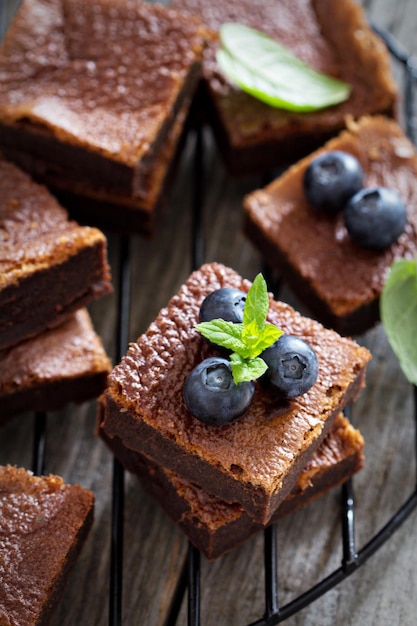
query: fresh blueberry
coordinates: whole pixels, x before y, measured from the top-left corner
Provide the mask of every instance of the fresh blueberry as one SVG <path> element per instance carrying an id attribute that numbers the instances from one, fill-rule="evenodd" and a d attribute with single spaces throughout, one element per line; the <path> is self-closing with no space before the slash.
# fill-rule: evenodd
<path id="1" fill-rule="evenodd" d="M 306 169 L 303 180 L 304 192 L 311 205 L 316 209 L 323 212 L 333 214 L 342 210 L 347 200 L 364 186 L 364 173 L 361 165 L 357 159 L 349 153 L 335 150 L 322 153 L 311 162 Z"/>
<path id="2" fill-rule="evenodd" d="M 252 400 L 255 387 L 252 381 L 235 384 L 233 377 L 229 360 L 217 357 L 211 357 L 204 360 L 193 369 L 186 379 L 183 389 L 183 395 L 186 406 L 192 415 L 203 422 L 216 425 L 223 425 L 233 422 L 247 410 Z"/>
<path id="3" fill-rule="evenodd" d="M 390 247 L 399 237 L 404 230 L 407 222 L 407 214 L 405 205 L 401 198 L 394 190 L 384 187 L 364 188 L 355 194 L 348 202 L 344 210 L 345 225 L 350 236 L 358 245 L 369 249 L 380 250 Z"/>
<path id="4" fill-rule="evenodd" d="M 207 295 L 200 308 L 199 319 L 200 322 L 207 322 L 218 318 L 235 323 L 241 323 L 243 319 L 243 311 L 246 299 L 246 293 L 238 289 L 225 287 L 216 290 Z"/>
<path id="5" fill-rule="evenodd" d="M 307 392 L 316 381 L 318 373 L 318 362 L 316 353 L 309 344 L 302 339 L 292 335 L 284 334 L 270 347 L 260 355 L 269 367 L 260 380 L 265 387 L 286 398 L 293 398 Z"/>

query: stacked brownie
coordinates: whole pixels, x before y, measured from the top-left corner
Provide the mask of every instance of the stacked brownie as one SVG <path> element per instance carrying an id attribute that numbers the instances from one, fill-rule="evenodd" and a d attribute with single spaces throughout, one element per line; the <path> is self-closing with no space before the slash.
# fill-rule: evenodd
<path id="1" fill-rule="evenodd" d="M 0 407 L 1 421 L 18 412 L 34 410 L 47 411 L 60 408 L 70 401 L 79 402 L 96 397 L 103 389 L 111 366 L 100 339 L 94 331 L 85 306 L 111 292 L 111 280 L 107 257 L 107 242 L 103 233 L 96 228 L 81 226 L 69 220 L 66 212 L 47 189 L 35 183 L 15 165 L 0 157 L 0 239 L 1 243 L 0 272 Z"/>
<path id="2" fill-rule="evenodd" d="M 159 504 L 190 540 L 205 556 L 209 560 L 213 560 L 243 543 L 253 535 L 264 529 L 264 525 L 252 519 L 238 502 L 226 502 L 203 489 L 199 485 L 147 456 L 126 447 L 118 437 L 106 437 L 103 428 L 99 426 L 100 435 L 127 470 L 136 475 L 144 488 Z M 273 514 L 269 523 L 275 523 L 283 517 L 295 511 L 344 482 L 364 466 L 364 441 L 359 431 L 353 427 L 343 415 L 339 413 L 330 431 L 301 472 L 293 489 Z"/>
<path id="3" fill-rule="evenodd" d="M 23 625 L 49 624 L 57 601 L 60 597 L 68 575 L 83 546 L 93 521 L 94 511 L 94 493 L 76 484 L 65 484 L 61 478 L 53 475 L 38 477 L 23 469 L 10 466 L 0 466 L 0 623 L 4 625 L 19 624 Z"/>
<path id="4" fill-rule="evenodd" d="M 212 31 L 211 41 L 204 54 L 203 77 L 201 84 L 201 105 L 212 127 L 229 172 L 239 176 L 269 172 L 275 168 L 287 165 L 304 156 L 345 127 L 347 115 L 358 118 L 364 115 L 383 114 L 394 116 L 396 111 L 398 89 L 393 79 L 389 54 L 385 46 L 368 25 L 363 9 L 353 0 L 279 0 L 241 0 L 232 3 L 221 0 L 174 0 L 173 6 L 199 16 Z M 319 110 L 300 113 L 272 107 L 244 92 L 225 77 L 216 60 L 216 52 L 219 47 L 219 28 L 226 23 L 238 23 L 251 27 L 268 35 L 314 69 L 349 83 L 351 90 L 348 99 L 342 103 Z"/>
<path id="5" fill-rule="evenodd" d="M 231 287 L 248 292 L 250 284 L 231 269 L 215 262 L 203 266 L 193 273 L 145 332 L 130 346 L 126 355 L 111 373 L 108 385 L 99 402 L 98 432 L 126 467 L 140 476 L 145 484 L 203 553 L 212 558 L 242 542 L 246 537 L 275 520 L 280 512 L 297 506 L 307 499 L 344 480 L 361 466 L 363 441 L 356 430 L 351 439 L 340 423 L 348 426 L 340 415 L 344 407 L 355 400 L 363 385 L 366 367 L 371 355 L 366 349 L 298 313 L 288 305 L 270 298 L 268 321 L 284 331 L 308 341 L 317 354 L 319 369 L 317 381 L 307 393 L 291 400 L 276 400 L 258 384 L 251 406 L 239 421 L 221 426 L 205 424 L 193 417 L 185 405 L 182 392 L 184 383 L 191 370 L 215 350 L 195 329 L 202 300 L 215 289 Z M 330 461 L 326 449 L 332 448 L 335 441 L 343 451 Z M 308 463 L 317 463 L 318 470 L 309 475 Z M 215 523 L 209 518 L 212 510 L 217 511 Z"/>
<path id="6" fill-rule="evenodd" d="M 341 333 L 351 335 L 366 331 L 379 320 L 379 298 L 389 270 L 395 260 L 401 258 L 414 258 L 417 253 L 417 156 L 415 148 L 396 121 L 380 116 L 371 116 L 348 122 L 348 128 L 316 151 L 295 164 L 268 185 L 247 195 L 244 200 L 246 234 L 259 251 L 266 264 L 283 278 L 300 300 L 318 320 Z M 342 151 L 351 155 L 359 161 L 364 173 L 364 188 L 385 187 L 397 192 L 406 206 L 407 223 L 404 231 L 392 245 L 382 250 L 371 250 L 356 244 L 348 234 L 341 210 L 332 215 L 314 209 L 306 196 L 303 183 L 305 170 L 314 159 L 330 151 Z"/>
<path id="7" fill-rule="evenodd" d="M 110 272 L 107 260 L 107 243 L 104 234 L 96 228 L 81 226 L 68 219 L 68 215 L 46 188 L 36 183 L 20 169 L 0 156 L 0 426 L 17 413 L 58 410 L 71 402 L 80 403 L 97 397 L 105 387 L 111 364 L 99 337 L 95 332 L 86 305 L 111 292 Z M 94 508 L 94 494 L 78 485 L 68 485 L 58 476 L 35 477 L 23 468 L 0 466 L 0 624 L 48 624 L 71 568 L 79 554 L 93 522 Z"/>
<path id="8" fill-rule="evenodd" d="M 64 205 L 71 208 L 76 219 L 125 233 L 138 232 L 152 235 L 182 141 L 185 122 L 199 78 L 205 32 L 198 18 L 183 15 L 163 5 L 132 1 L 105 0 L 24 0 L 11 25 L 0 51 L 0 150 L 38 180 L 53 188 Z"/>

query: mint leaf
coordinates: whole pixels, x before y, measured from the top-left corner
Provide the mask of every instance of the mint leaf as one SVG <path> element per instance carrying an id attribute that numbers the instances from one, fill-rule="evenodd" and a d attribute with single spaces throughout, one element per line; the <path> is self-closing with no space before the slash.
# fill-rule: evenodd
<path id="1" fill-rule="evenodd" d="M 230 358 L 233 378 L 236 384 L 257 379 L 264 374 L 267 368 L 267 365 L 263 359 L 259 357 L 258 358 L 244 359 L 239 354 L 233 353 Z"/>
<path id="2" fill-rule="evenodd" d="M 245 92 L 273 107 L 302 112 L 316 110 L 340 103 L 349 98 L 350 86 L 345 82 L 314 70 L 287 49 L 262 32 L 237 23 L 222 24 L 220 31 L 220 46 L 216 58 L 221 69 L 227 77 Z"/>
<path id="3" fill-rule="evenodd" d="M 247 324 L 244 324 L 242 332 L 242 340 L 252 356 L 256 356 L 256 347 L 258 340 L 260 330 L 255 320 L 253 320 Z"/>
<path id="4" fill-rule="evenodd" d="M 226 348 L 243 355 L 244 357 L 249 356 L 247 346 L 242 338 L 243 324 L 236 324 L 219 318 L 209 321 L 211 322 L 202 322 L 196 325 L 197 330 L 207 339 L 213 343 L 222 347 Z"/>
<path id="5" fill-rule="evenodd" d="M 266 348 L 273 344 L 283 332 L 272 324 L 266 322 L 266 319 L 269 307 L 269 300 L 266 282 L 262 274 L 258 274 L 255 278 L 249 291 L 246 299 L 243 314 L 243 326 L 242 339 L 249 349 L 251 358 L 255 358 Z"/>
<path id="6" fill-rule="evenodd" d="M 203 336 L 211 342 L 231 351 L 231 364 L 232 372 L 235 383 L 249 381 L 258 378 L 266 371 L 267 367 L 262 358 L 258 358 L 261 353 L 275 342 L 284 333 L 281 329 L 266 321 L 269 305 L 269 298 L 266 283 L 262 275 L 258 274 L 255 278 L 247 294 L 243 314 L 243 323 L 235 323 L 227 321 L 220 318 L 197 324 L 196 327 Z"/>
<path id="7" fill-rule="evenodd" d="M 282 334 L 282 332 L 279 328 L 272 324 L 267 323 L 261 330 L 257 327 L 257 333 L 254 333 L 255 325 L 256 324 L 252 323 L 244 327 L 242 334 L 242 339 L 247 346 L 251 357 L 256 357 L 266 348 L 272 345 Z"/>
<path id="8" fill-rule="evenodd" d="M 269 301 L 265 279 L 263 278 L 262 274 L 258 274 L 255 278 L 247 295 L 243 313 L 243 323 L 245 327 L 253 324 L 256 325 L 258 332 L 262 330 L 264 326 L 269 307 Z"/>
<path id="9" fill-rule="evenodd" d="M 256 346 L 256 351 L 260 354 L 264 350 L 272 345 L 283 333 L 283 331 L 274 325 L 269 323 L 266 323 L 258 339 Z"/>
<path id="10" fill-rule="evenodd" d="M 400 259 L 393 262 L 380 298 L 380 309 L 381 319 L 389 342 L 399 362 L 401 368 L 408 381 L 417 386 L 417 335 L 416 331 L 417 319 L 417 260 Z"/>

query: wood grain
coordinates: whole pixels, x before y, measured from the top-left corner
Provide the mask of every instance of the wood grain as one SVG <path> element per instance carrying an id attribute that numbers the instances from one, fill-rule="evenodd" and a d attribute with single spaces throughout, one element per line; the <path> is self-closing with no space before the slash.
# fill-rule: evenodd
<path id="1" fill-rule="evenodd" d="M 388 345 L 381 326 L 359 338 L 373 353 L 365 390 L 353 409 L 353 422 L 360 427 L 366 442 L 366 467 L 354 480 L 357 507 L 356 536 L 358 550 L 377 532 L 414 489 L 416 473 L 414 447 L 413 396 Z M 74 569 L 52 625 L 56 626 L 103 626 L 108 623 L 108 602 L 111 514 L 112 456 L 94 434 L 96 406 L 94 402 L 47 415 L 46 470 L 95 490 L 96 510 L 94 527 L 83 552 Z M 346 625 L 411 626 L 415 624 L 417 578 L 416 514 L 412 515 L 394 535 L 361 569 L 287 622 L 291 626 L 331 626 Z M 187 554 L 187 540 L 128 474 L 125 478 L 123 626 L 162 626 Z M 132 303 L 129 337 L 133 340 L 143 331 L 192 270 L 192 195 L 194 136 L 189 136 L 168 208 L 152 241 L 131 237 Z M 340 490 L 335 490 L 277 526 L 278 545 L 279 601 L 283 605 L 341 565 Z M 241 201 L 244 194 L 262 185 L 258 179 L 235 181 L 228 177 L 209 133 L 205 133 L 205 177 L 202 192 L 204 199 L 205 260 L 223 262 L 251 280 L 261 268 L 261 259 L 241 233 Z M 261 617 L 264 609 L 263 535 L 259 535 L 230 554 L 211 564 L 202 559 L 201 620 L 204 626 L 243 626 Z M 414 0 L 364 0 L 367 14 L 379 25 L 388 29 L 412 55 L 417 55 L 417 6 Z M 3 427 L 0 438 L 0 462 L 32 467 L 33 414 L 24 414 Z M 115 361 L 117 292 L 90 307 L 95 326 Z M 116 285 L 117 279 L 120 241 L 109 233 L 109 256 Z M 286 288 L 281 296 L 298 308 L 303 309 Z M 185 601 L 177 624 L 187 625 L 187 609 Z M 400 82 L 401 70 L 394 68 Z"/>

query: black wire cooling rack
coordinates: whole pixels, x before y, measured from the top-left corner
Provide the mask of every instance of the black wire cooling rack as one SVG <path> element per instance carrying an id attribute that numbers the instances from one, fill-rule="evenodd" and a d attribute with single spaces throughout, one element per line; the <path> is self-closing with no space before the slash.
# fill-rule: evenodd
<path id="1" fill-rule="evenodd" d="M 355 504 L 352 479 L 341 487 L 341 525 L 342 557 L 341 566 L 287 604 L 280 606 L 278 596 L 278 580 L 276 528 L 272 525 L 264 530 L 265 607 L 263 616 L 247 626 L 272 626 L 282 622 L 303 609 L 352 574 L 372 556 L 394 533 L 417 507 L 417 480 L 415 489 L 386 524 L 359 551 L 355 544 Z M 109 576 L 109 626 L 122 626 L 123 574 L 124 468 L 114 459 L 113 464 L 111 541 L 111 558 Z M 189 543 L 187 555 L 172 600 L 164 626 L 175 626 L 180 610 L 187 595 L 188 626 L 200 626 L 200 587 L 201 583 L 199 551 Z M 417 65 L 400 44 L 386 31 L 374 26 L 374 30 L 385 42 L 393 58 L 402 69 L 404 77 L 404 127 L 411 140 L 416 143 L 416 126 L 414 94 L 417 78 Z M 118 281 L 118 306 L 116 324 L 116 363 L 127 351 L 130 310 L 130 238 L 121 236 L 120 241 L 120 257 Z M 192 226 L 192 270 L 204 263 L 204 239 L 202 229 L 202 206 L 204 175 L 204 154 L 203 135 L 201 129 L 195 129 L 194 167 L 194 194 L 192 202 L 193 219 Z M 33 445 L 33 472 L 41 475 L 44 471 L 47 426 L 45 413 L 36 413 L 35 418 Z M 417 459 L 417 387 L 414 388 L 415 455 Z"/>

